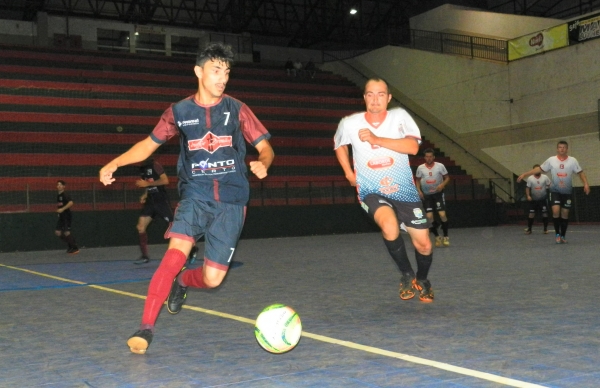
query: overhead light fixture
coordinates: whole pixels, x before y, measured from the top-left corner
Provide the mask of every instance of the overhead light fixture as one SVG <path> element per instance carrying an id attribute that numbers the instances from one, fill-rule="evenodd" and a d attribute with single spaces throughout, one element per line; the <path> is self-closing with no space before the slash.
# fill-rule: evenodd
<path id="1" fill-rule="evenodd" d="M 354 15 L 358 12 L 356 8 L 351 8 L 349 12 L 351 15 Z"/>

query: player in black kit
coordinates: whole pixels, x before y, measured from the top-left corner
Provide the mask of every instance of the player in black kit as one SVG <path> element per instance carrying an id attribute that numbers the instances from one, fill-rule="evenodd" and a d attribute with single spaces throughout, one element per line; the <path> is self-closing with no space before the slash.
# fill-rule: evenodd
<path id="1" fill-rule="evenodd" d="M 70 195 L 65 192 L 66 183 L 62 180 L 57 180 L 57 211 L 58 219 L 55 230 L 55 235 L 68 244 L 68 248 L 66 252 L 70 254 L 75 254 L 79 253 L 79 249 L 71 232 L 71 228 L 72 214 L 70 208 L 74 205 Z"/>
<path id="2" fill-rule="evenodd" d="M 173 213 L 168 195 L 165 188 L 169 183 L 169 179 L 161 165 L 152 158 L 148 158 L 142 164 L 140 168 L 141 179 L 136 181 L 136 186 L 146 189 L 144 193 L 140 198 L 140 203 L 144 204 L 137 224 L 137 228 L 139 235 L 139 244 L 142 256 L 133 264 L 144 264 L 150 261 L 148 253 L 148 237 L 146 231 L 148 226 L 155 217 L 160 217 L 170 224 L 173 220 Z"/>

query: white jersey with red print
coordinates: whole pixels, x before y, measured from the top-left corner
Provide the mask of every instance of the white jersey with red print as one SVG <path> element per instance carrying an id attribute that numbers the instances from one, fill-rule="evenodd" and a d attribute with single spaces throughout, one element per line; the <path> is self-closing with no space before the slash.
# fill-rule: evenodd
<path id="1" fill-rule="evenodd" d="M 368 194 L 378 194 L 396 200 L 404 202 L 416 202 L 420 201 L 415 185 L 407 154 L 403 154 L 392 150 L 361 141 L 358 134 L 360 129 L 368 128 L 378 137 L 394 139 L 414 138 L 420 143 L 421 138 L 420 131 L 414 120 L 404 109 L 395 108 L 388 111 L 384 120 L 376 129 L 365 119 L 365 112 L 357 113 L 346 117 L 341 120 L 334 137 L 335 148 L 345 145 L 351 144 L 354 161 L 354 169 L 356 177 L 358 195 L 361 202 Z"/>
<path id="2" fill-rule="evenodd" d="M 420 179 L 420 184 L 422 192 L 426 195 L 430 195 L 435 193 L 438 186 L 444 181 L 444 177 L 448 174 L 447 170 L 443 164 L 436 162 L 430 167 L 425 163 L 417 167 L 416 173 L 416 177 Z"/>
<path id="3" fill-rule="evenodd" d="M 542 174 L 538 177 L 534 175 L 527 178 L 527 186 L 530 190 L 530 195 L 533 201 L 544 200 L 547 196 L 547 190 L 551 183 L 550 179 L 546 175 Z"/>
<path id="4" fill-rule="evenodd" d="M 573 185 L 572 185 L 573 173 L 577 174 L 583 170 L 575 158 L 568 156 L 562 161 L 557 155 L 549 158 L 541 165 L 541 169 L 545 172 L 551 172 L 551 182 L 552 180 L 550 191 L 565 194 L 572 194 Z"/>

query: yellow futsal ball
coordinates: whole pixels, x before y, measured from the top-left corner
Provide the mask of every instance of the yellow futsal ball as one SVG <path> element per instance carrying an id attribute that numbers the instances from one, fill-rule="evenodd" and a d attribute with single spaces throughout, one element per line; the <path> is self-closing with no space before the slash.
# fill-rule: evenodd
<path id="1" fill-rule="evenodd" d="M 260 346 L 269 352 L 274 353 L 283 353 L 292 349 L 296 346 L 300 339 L 302 331 L 302 325 L 299 315 L 290 307 L 283 304 L 274 304 L 265 308 L 258 316 L 255 325 L 255 336 Z"/>

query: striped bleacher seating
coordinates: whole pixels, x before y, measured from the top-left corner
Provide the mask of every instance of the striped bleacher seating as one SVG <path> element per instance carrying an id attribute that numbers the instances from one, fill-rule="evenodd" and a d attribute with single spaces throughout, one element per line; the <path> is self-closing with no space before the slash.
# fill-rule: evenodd
<path id="1" fill-rule="evenodd" d="M 96 52 L 63 52 L 47 49 L 0 46 L 0 162 L 5 180 L 2 190 L 9 192 L 0 203 L 0 211 L 53 211 L 47 202 L 58 178 L 67 180 L 69 190 L 76 199 L 80 210 L 99 210 L 138 208 L 139 190 L 134 183 L 137 178 L 137 167 L 124 167 L 116 173 L 118 185 L 104 187 L 98 182 L 97 174 L 100 167 L 149 134 L 164 110 L 171 104 L 194 93 L 196 84 L 192 69 L 193 59 L 179 59 Z M 239 64 L 234 67 L 227 89 L 227 94 L 246 102 L 274 136 L 271 141 L 277 156 L 267 178 L 261 181 L 251 177 L 251 205 L 291 205 L 345 203 L 356 201 L 354 189 L 348 186 L 335 157 L 332 138 L 340 118 L 364 108 L 359 89 L 343 78 L 326 72 L 318 72 L 315 77 L 288 77 L 282 68 L 253 64 Z M 175 183 L 178 146 L 177 138 L 160 147 L 156 157 Z M 453 161 L 440 155 L 437 160 L 445 164 L 455 179 L 471 180 Z M 423 161 L 416 156 L 410 160 L 414 168 Z M 175 184 L 171 183 L 172 199 L 176 199 Z M 255 158 L 255 153 L 250 146 L 248 160 Z"/>

